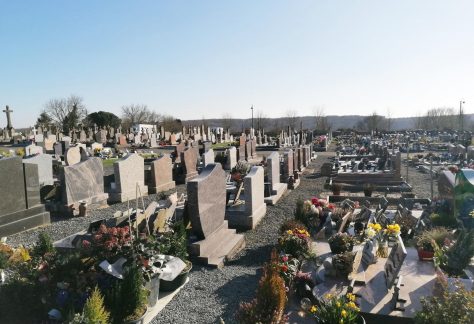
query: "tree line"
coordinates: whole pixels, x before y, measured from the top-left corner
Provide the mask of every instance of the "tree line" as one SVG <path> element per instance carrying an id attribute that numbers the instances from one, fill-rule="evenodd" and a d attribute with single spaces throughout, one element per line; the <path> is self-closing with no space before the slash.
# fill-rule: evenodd
<path id="1" fill-rule="evenodd" d="M 101 111 L 89 113 L 82 97 L 77 95 L 70 95 L 69 97 L 51 99 L 46 103 L 36 122 L 36 127 L 40 126 L 44 127 L 53 126 L 67 134 L 72 128 L 91 127 L 95 124 L 99 127 L 109 126 L 117 128 L 121 125 L 125 130 L 137 124 L 150 124 L 164 127 L 167 131 L 178 132 L 182 130 L 182 121 L 168 114 L 157 113 L 144 104 L 132 104 L 121 106 L 121 117 L 109 112 Z M 412 128 L 429 130 L 468 129 L 473 129 L 473 123 L 467 121 L 464 115 L 457 114 L 453 108 L 431 108 L 423 115 L 414 118 Z M 265 129 L 267 133 L 277 133 L 289 126 L 293 130 L 299 130 L 303 125 L 297 110 L 288 109 L 284 118 L 269 118 L 260 110 L 253 111 L 253 126 L 257 131 Z M 381 115 L 376 112 L 357 121 L 351 128 L 362 131 L 391 131 L 393 126 L 393 120 L 389 110 L 386 115 Z M 225 112 L 219 120 L 220 126 L 233 132 L 239 132 L 251 127 L 250 120 L 234 119 L 230 112 Z M 313 111 L 312 129 L 319 131 L 323 133 L 332 130 L 332 125 L 323 107 L 316 107 Z M 207 126 L 207 121 L 203 118 L 199 123 Z"/>
<path id="2" fill-rule="evenodd" d="M 177 132 L 182 130 L 181 120 L 177 119 L 170 115 L 157 113 L 144 104 L 132 104 L 121 106 L 121 118 L 113 113 L 104 111 L 100 111 L 89 113 L 82 97 L 77 95 L 70 95 L 69 97 L 63 98 L 54 98 L 45 103 L 44 107 L 37 119 L 35 126 L 48 127 L 52 126 L 63 131 L 67 135 L 71 129 L 87 128 L 96 125 L 100 127 L 110 126 L 116 128 L 120 126 L 127 129 L 137 124 L 150 124 L 164 127 L 168 131 Z"/>

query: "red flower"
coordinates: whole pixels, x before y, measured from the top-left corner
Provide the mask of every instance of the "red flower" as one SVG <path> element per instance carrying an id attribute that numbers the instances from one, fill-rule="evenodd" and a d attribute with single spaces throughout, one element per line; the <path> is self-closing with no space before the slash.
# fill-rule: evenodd
<path id="1" fill-rule="evenodd" d="M 317 205 L 318 203 L 318 198 L 317 197 L 313 197 L 311 200 L 311 201 L 313 205 Z"/>
<path id="2" fill-rule="evenodd" d="M 281 271 L 286 272 L 288 271 L 288 267 L 286 265 L 282 265 L 281 267 Z"/>

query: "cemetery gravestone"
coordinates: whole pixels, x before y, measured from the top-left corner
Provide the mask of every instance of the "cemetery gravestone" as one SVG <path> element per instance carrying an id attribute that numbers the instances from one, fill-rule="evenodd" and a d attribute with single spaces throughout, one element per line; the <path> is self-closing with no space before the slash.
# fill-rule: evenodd
<path id="1" fill-rule="evenodd" d="M 129 155 L 122 159 L 114 162 L 115 189 L 110 191 L 109 200 L 113 202 L 124 202 L 139 197 L 148 195 L 148 188 L 144 182 L 144 159 L 138 154 L 134 153 Z"/>
<path id="2" fill-rule="evenodd" d="M 194 178 L 198 175 L 197 168 L 196 170 L 197 158 L 197 154 L 196 150 L 192 147 L 189 147 L 184 150 L 181 154 L 181 163 L 183 167 L 183 171 L 184 183 L 185 183 Z"/>
<path id="3" fill-rule="evenodd" d="M 247 175 L 244 179 L 245 201 L 245 210 L 248 221 L 247 225 L 248 224 L 251 229 L 255 228 L 255 227 L 261 219 L 265 215 L 266 211 L 266 205 L 264 201 L 264 172 L 263 167 L 259 166 L 254 166 Z"/>
<path id="4" fill-rule="evenodd" d="M 209 164 L 213 164 L 215 158 L 213 149 L 209 149 L 208 151 L 203 154 L 203 162 L 204 166 L 207 166 Z"/>
<path id="5" fill-rule="evenodd" d="M 229 227 L 239 229 L 246 230 L 255 228 L 256 226 L 264 216 L 266 212 L 266 205 L 264 201 L 264 169 L 260 166 L 253 166 L 248 174 L 244 178 L 243 183 L 244 193 L 244 204 L 233 204 L 226 209 L 226 218 L 229 223 Z"/>
<path id="6" fill-rule="evenodd" d="M 63 167 L 61 171 L 61 179 L 62 201 L 64 205 L 69 206 L 78 207 L 81 201 L 85 201 L 87 205 L 91 206 L 100 205 L 104 205 L 107 199 L 107 194 L 104 193 L 103 166 L 101 158 L 93 157 L 89 159 L 71 166 Z"/>
<path id="7" fill-rule="evenodd" d="M 237 151 L 235 147 L 230 147 L 230 148 L 226 150 L 226 157 L 227 155 L 226 165 L 225 169 L 230 170 L 237 164 L 237 156 L 236 151 Z"/>
<path id="8" fill-rule="evenodd" d="M 225 221 L 226 187 L 225 174 L 220 164 L 210 164 L 204 168 L 201 174 L 188 182 L 187 187 L 189 212 L 193 230 L 199 241 L 192 243 L 190 247 L 191 254 L 197 257 L 197 260 L 211 266 L 219 267 L 223 266 L 224 261 L 240 250 L 245 244 L 243 235 L 239 234 L 228 228 L 227 221 Z"/>
<path id="9" fill-rule="evenodd" d="M 76 147 L 72 147 L 68 148 L 64 155 L 65 157 L 65 161 L 68 166 L 74 165 L 80 162 L 81 160 L 81 155 L 79 147 L 75 146 Z"/>
<path id="10" fill-rule="evenodd" d="M 42 154 L 40 155 L 23 159 L 22 163 L 35 164 L 38 166 L 38 178 L 40 186 L 48 185 L 52 185 L 54 182 L 53 178 L 52 157 L 47 154 Z"/>
<path id="11" fill-rule="evenodd" d="M 276 152 L 272 152 L 267 158 L 268 177 L 271 187 L 271 197 L 265 197 L 265 203 L 272 205 L 276 203 L 287 189 L 287 185 L 280 182 L 280 155 Z"/>
<path id="12" fill-rule="evenodd" d="M 149 187 L 150 192 L 154 193 L 163 192 L 175 188 L 175 182 L 172 178 L 172 160 L 168 155 L 164 155 L 151 163 L 151 184 Z"/>
<path id="13" fill-rule="evenodd" d="M 284 182 L 288 182 L 289 177 L 292 176 L 293 176 L 293 152 L 290 148 L 290 150 L 284 152 L 284 163 L 283 176 L 283 180 Z"/>
<path id="14" fill-rule="evenodd" d="M 0 182 L 0 195 L 3 197 L 0 200 L 0 237 L 6 236 L 39 226 L 50 223 L 50 217 L 49 212 L 46 212 L 44 206 L 39 203 L 39 184 L 37 166 L 34 164 L 23 164 L 21 158 L 17 157 L 0 159 L 0 175 L 2 179 Z"/>

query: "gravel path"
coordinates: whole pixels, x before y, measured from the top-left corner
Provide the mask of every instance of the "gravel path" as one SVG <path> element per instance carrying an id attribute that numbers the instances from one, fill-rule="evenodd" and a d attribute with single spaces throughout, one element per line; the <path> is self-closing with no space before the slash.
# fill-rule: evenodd
<path id="1" fill-rule="evenodd" d="M 189 282 L 157 316 L 152 323 L 220 323 L 221 319 L 226 323 L 235 323 L 234 315 L 241 301 L 249 301 L 254 297 L 262 266 L 269 258 L 271 250 L 277 242 L 279 228 L 283 221 L 292 217 L 294 208 L 298 199 L 307 199 L 319 194 L 325 181 L 325 177 L 319 177 L 319 171 L 321 166 L 333 152 L 319 152 L 317 159 L 310 164 L 303 174 L 300 186 L 295 190 L 289 192 L 280 200 L 276 206 L 268 206 L 266 215 L 256 229 L 245 232 L 246 247 L 232 260 L 226 263 L 224 269 L 211 269 L 197 265 L 193 266 Z M 91 212 L 87 218 L 79 218 L 56 220 L 50 225 L 40 230 L 49 233 L 54 240 L 59 239 L 72 234 L 87 227 L 91 221 L 110 217 L 117 211 L 127 209 L 127 203 L 113 205 L 108 208 Z M 430 197 L 430 176 L 419 172 L 410 167 L 409 181 L 414 187 L 414 191 L 420 198 Z M 35 242 L 39 231 L 35 230 L 17 234 L 8 238 L 8 242 L 13 245 L 23 244 L 30 245 Z M 156 199 L 156 195 L 151 195 L 145 198 L 145 205 Z M 177 188 L 179 193 L 184 192 L 185 188 L 183 184 Z M 406 176 L 406 167 L 401 175 Z M 437 184 L 435 183 L 435 196 L 437 193 Z"/>
<path id="2" fill-rule="evenodd" d="M 276 206 L 268 206 L 266 215 L 254 230 L 245 232 L 246 247 L 231 261 L 226 263 L 225 268 L 211 270 L 204 267 L 194 266 L 189 282 L 155 319 L 154 323 L 219 323 L 221 318 L 227 323 L 235 323 L 234 315 L 241 301 L 249 301 L 254 297 L 263 264 L 268 260 L 272 249 L 277 241 L 279 228 L 283 221 L 293 217 L 293 212 L 297 199 L 307 199 L 319 192 L 325 180 L 314 175 L 314 171 L 319 171 L 321 164 L 326 160 L 322 155 L 328 156 L 334 153 L 322 153 L 304 172 L 300 186 L 295 190 L 288 193 L 280 200 Z"/>

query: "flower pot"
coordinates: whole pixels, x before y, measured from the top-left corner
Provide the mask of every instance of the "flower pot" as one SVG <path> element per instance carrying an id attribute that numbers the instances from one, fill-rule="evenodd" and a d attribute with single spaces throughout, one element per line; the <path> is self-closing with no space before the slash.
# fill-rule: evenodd
<path id="1" fill-rule="evenodd" d="M 151 307 L 155 306 L 159 298 L 160 284 L 161 281 L 158 276 L 155 276 L 145 283 L 145 288 L 150 291 L 148 298 L 148 305 Z"/>
<path id="2" fill-rule="evenodd" d="M 145 324 L 145 317 L 147 313 L 148 309 L 148 306 L 145 310 L 145 311 L 141 317 L 135 320 L 128 321 L 125 323 L 130 324 Z"/>
<path id="3" fill-rule="evenodd" d="M 350 245 L 349 248 L 344 247 L 346 246 L 339 245 L 335 245 L 337 244 L 331 245 L 330 243 L 330 248 L 332 253 L 334 254 L 338 254 L 343 253 L 347 251 L 349 251 L 349 252 L 353 250 L 353 244 Z"/>
<path id="4" fill-rule="evenodd" d="M 387 258 L 388 256 L 388 242 L 386 241 L 378 245 L 378 247 L 376 253 L 377 256 L 383 258 Z"/>
<path id="5" fill-rule="evenodd" d="M 432 261 L 434 256 L 434 252 L 425 250 L 421 249 L 423 248 L 418 248 L 418 256 L 420 261 Z"/>
<path id="6" fill-rule="evenodd" d="M 188 266 L 173 280 L 171 281 L 160 280 L 160 291 L 165 292 L 170 292 L 175 290 L 184 284 L 192 268 L 192 263 L 188 261 L 186 262 Z"/>

